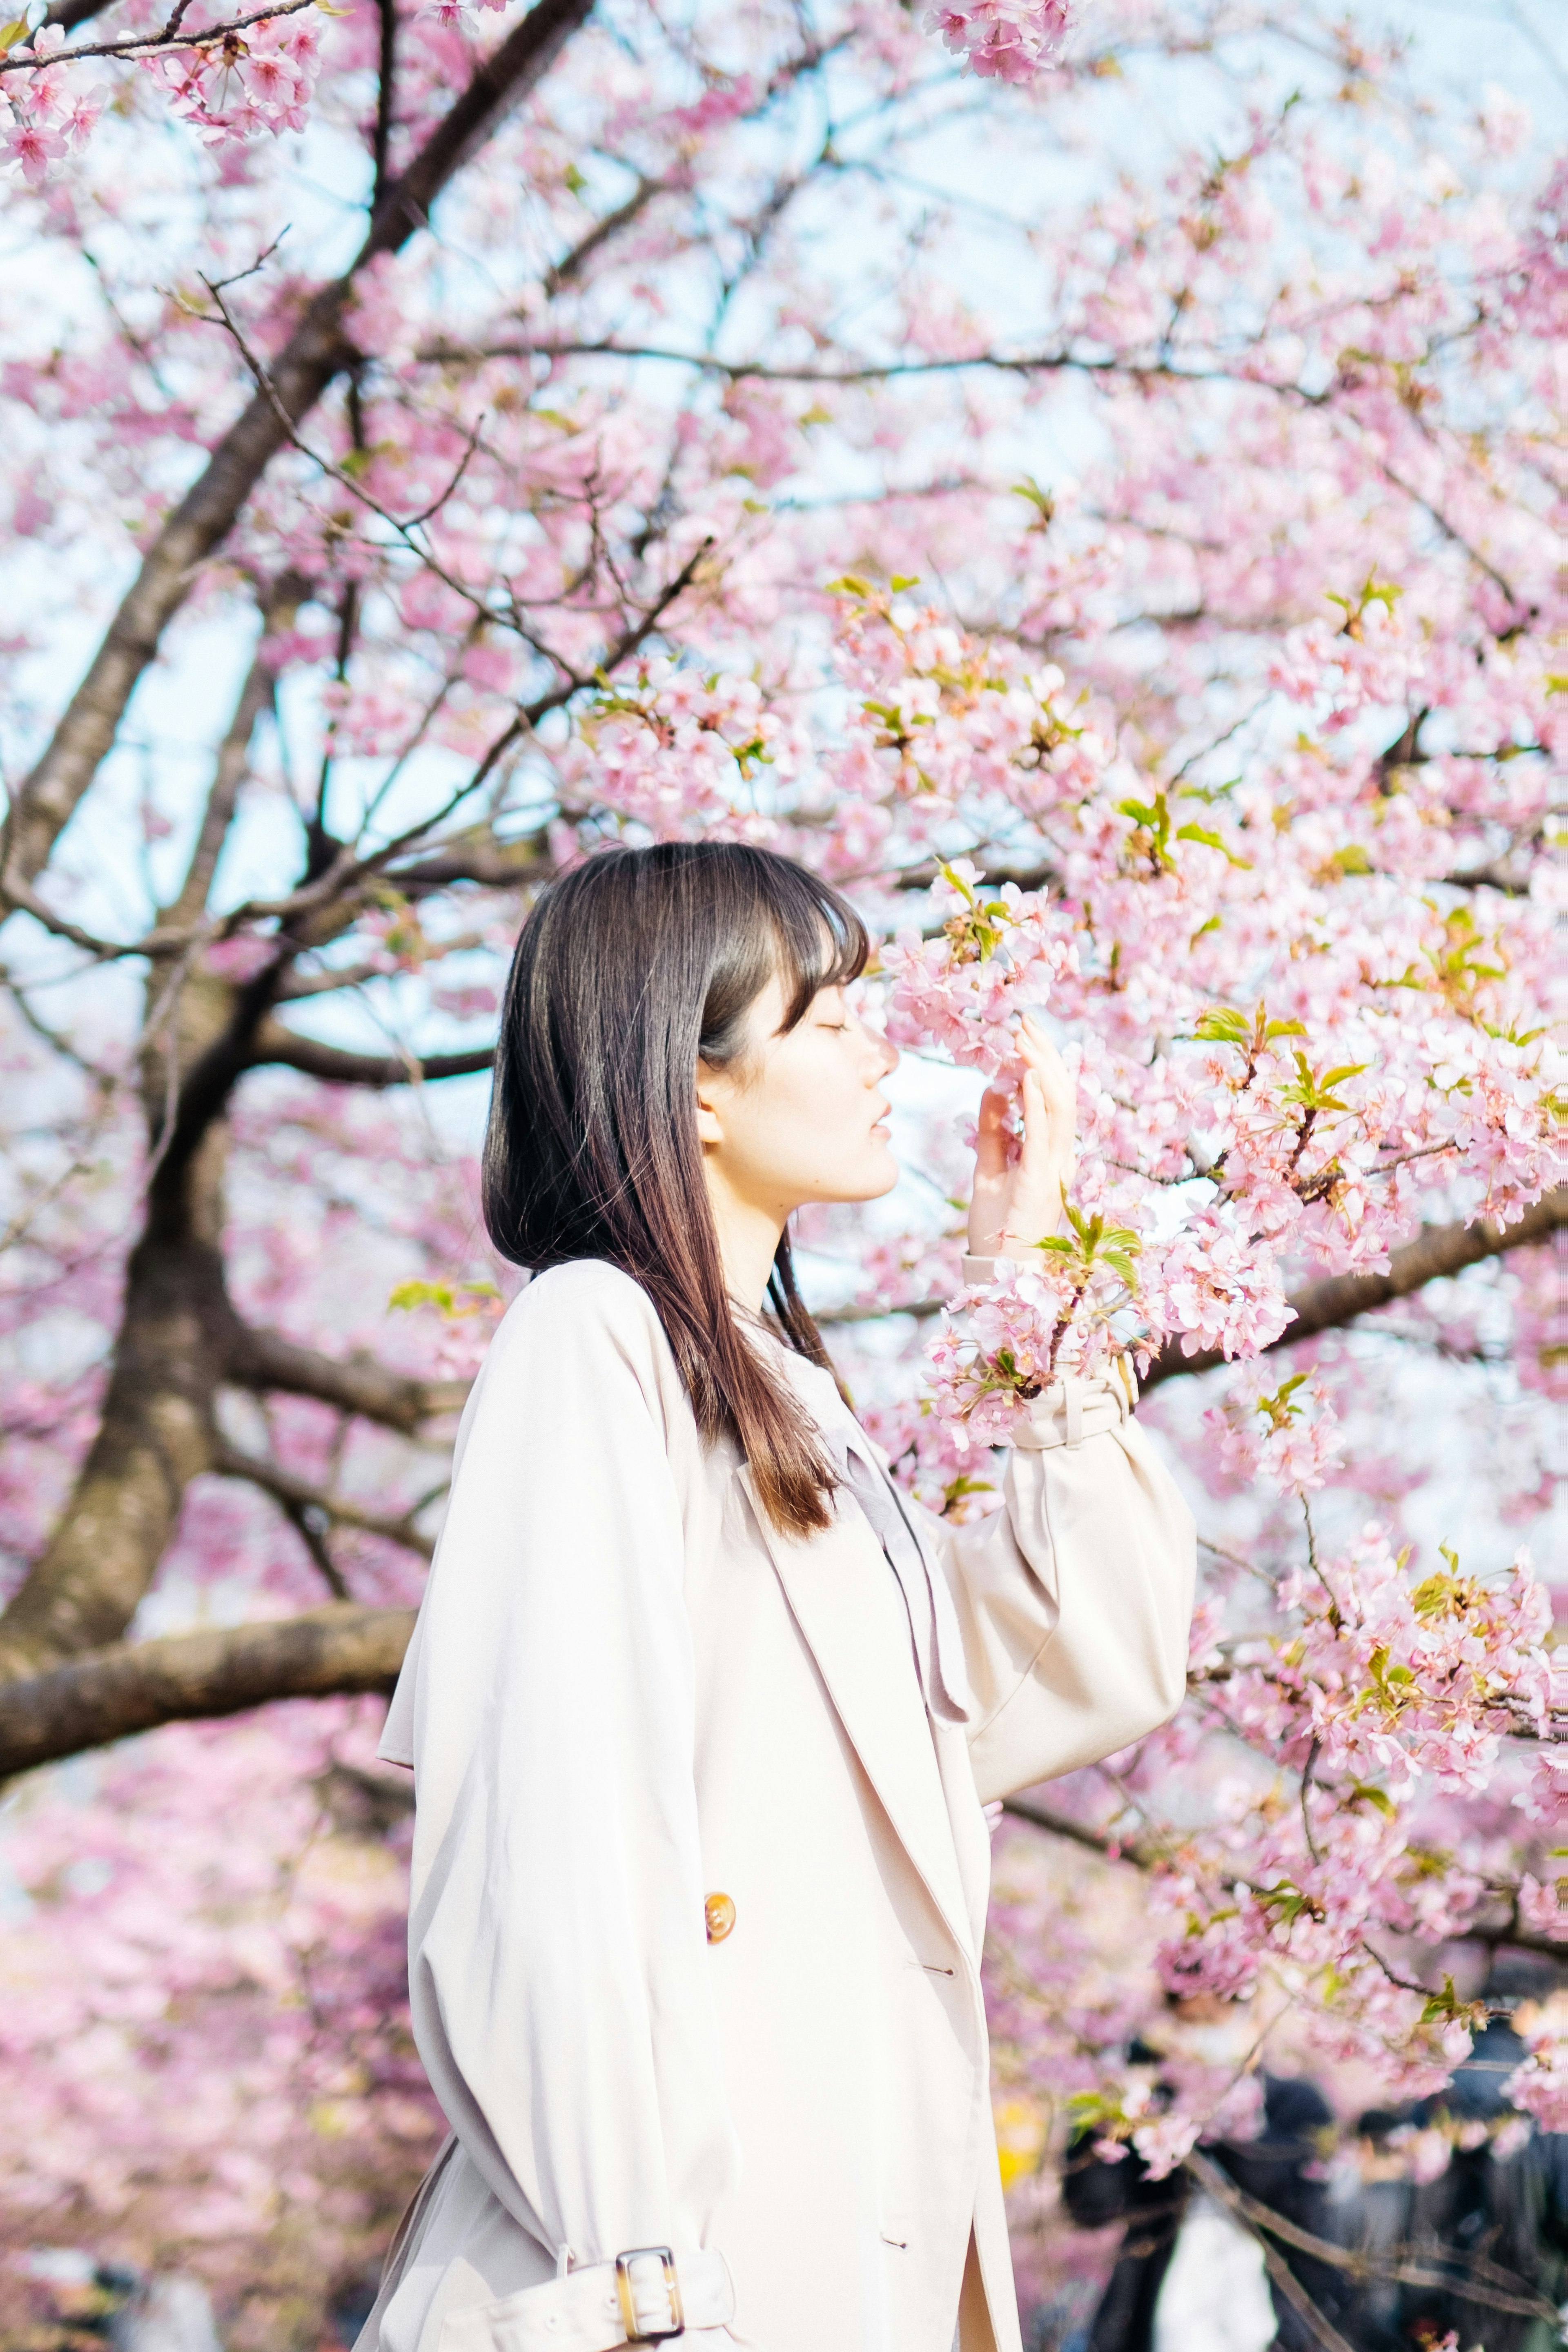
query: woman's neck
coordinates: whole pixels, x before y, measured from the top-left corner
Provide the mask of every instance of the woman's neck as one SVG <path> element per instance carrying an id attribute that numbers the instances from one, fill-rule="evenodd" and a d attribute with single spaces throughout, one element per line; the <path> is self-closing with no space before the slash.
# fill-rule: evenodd
<path id="1" fill-rule="evenodd" d="M 736 1197 L 709 1162 L 705 1170 L 726 1289 L 738 1303 L 752 1312 L 760 1312 L 765 1300 L 775 1255 L 784 1227 L 784 1216 Z"/>

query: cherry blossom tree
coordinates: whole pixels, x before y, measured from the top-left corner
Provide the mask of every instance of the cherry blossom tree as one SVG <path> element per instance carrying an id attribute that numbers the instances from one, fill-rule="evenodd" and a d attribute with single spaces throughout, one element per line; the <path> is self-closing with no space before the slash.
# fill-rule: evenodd
<path id="1" fill-rule="evenodd" d="M 1546 1507 L 1553 1236 L 1550 782 L 1563 738 L 1555 460 L 1568 185 L 1505 92 L 1450 101 L 1417 54 L 1326 13 L 1208 0 L 1110 0 L 1073 26 L 1054 0 L 940 9 L 539 0 L 531 10 L 376 5 L 202 15 L 58 5 L 0 40 L 19 268 L 7 280 L 8 809 L 0 859 L 11 1174 L 4 1248 L 8 1601 L 0 1621 L 0 1770 L 21 1775 L 161 1725 L 312 1701 L 114 1754 L 84 1820 L 64 1781 L 21 1782 L 18 1882 L 39 1913 L 23 2000 L 55 2001 L 33 2089 L 54 2211 L 148 2248 L 174 2241 L 91 2157 L 110 2114 L 68 2063 L 50 1905 L 96 1904 L 128 2002 L 94 2011 L 116 2085 L 262 2032 L 257 1999 L 316 1964 L 340 1992 L 256 2063 L 266 2113 L 215 2212 L 231 2304 L 279 2195 L 317 2210 L 311 2113 L 366 2142 L 330 2259 L 357 2261 L 427 2143 L 395 2032 L 363 2023 L 387 1905 L 274 1900 L 346 1772 L 401 1656 L 436 1528 L 453 1419 L 508 1284 L 479 1234 L 471 1164 L 500 971 L 530 893 L 607 840 L 735 836 L 804 856 L 857 898 L 882 944 L 863 993 L 906 1055 L 901 1115 L 915 1171 L 889 1211 L 809 1222 L 800 1242 L 845 1369 L 902 1477 L 955 1518 L 995 1506 L 992 1445 L 1037 1387 L 1122 1364 L 1201 1505 L 1206 1575 L 1184 1710 L 1137 1751 L 1017 1803 L 1015 1877 L 993 1982 L 1006 2061 L 1035 2104 L 1166 2168 L 1242 2123 L 1258 2058 L 1285 2035 L 1395 2097 L 1438 2087 L 1484 2015 L 1487 1953 L 1562 1947 L 1562 1719 L 1547 1591 L 1511 1544 Z M 966 1292 L 958 1256 L 967 1119 L 1027 1003 L 1055 1024 L 1079 1078 L 1081 1160 L 1066 1229 Z M 1067 1990 L 1040 1878 L 1090 1849 L 1129 1877 L 1152 1941 L 1100 2000 Z M 1246 2063 L 1188 2064 L 1163 2105 L 1124 2055 L 1138 2014 L 1203 1999 L 1257 2021 Z M 225 1916 L 184 1979 L 121 1907 L 173 1886 L 184 1853 Z M 1564 2062 L 1548 2021 L 1511 2090 L 1517 2108 L 1563 2128 Z M 111 1818 L 147 1772 L 175 1830 L 154 1861 Z M 258 1840 L 255 1885 L 224 1894 L 231 1826 Z"/>

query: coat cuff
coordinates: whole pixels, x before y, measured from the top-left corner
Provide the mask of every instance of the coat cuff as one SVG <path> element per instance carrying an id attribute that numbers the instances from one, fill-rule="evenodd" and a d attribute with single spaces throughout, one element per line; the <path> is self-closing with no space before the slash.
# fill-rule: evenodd
<path id="1" fill-rule="evenodd" d="M 1124 1426 L 1137 1401 L 1136 1379 L 1125 1359 L 1117 1359 L 1107 1374 L 1090 1379 L 1067 1375 L 1023 1404 L 1005 1441 L 1024 1451 L 1042 1451 L 1059 1446 L 1075 1447 L 1086 1438 Z"/>

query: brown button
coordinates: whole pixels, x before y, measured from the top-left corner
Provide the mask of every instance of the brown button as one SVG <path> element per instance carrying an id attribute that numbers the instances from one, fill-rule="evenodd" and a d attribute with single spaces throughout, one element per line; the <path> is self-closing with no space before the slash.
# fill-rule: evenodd
<path id="1" fill-rule="evenodd" d="M 722 1941 L 731 1934 L 736 1921 L 736 1906 L 727 1894 L 716 1893 L 706 1896 L 704 1913 L 707 1940 L 711 1944 Z"/>

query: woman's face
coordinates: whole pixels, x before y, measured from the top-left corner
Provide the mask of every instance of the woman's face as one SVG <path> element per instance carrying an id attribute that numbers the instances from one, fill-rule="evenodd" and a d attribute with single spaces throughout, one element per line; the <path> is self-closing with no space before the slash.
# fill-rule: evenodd
<path id="1" fill-rule="evenodd" d="M 895 1185 L 899 1172 L 884 1122 L 890 1108 L 880 1084 L 897 1063 L 897 1051 L 867 1027 L 850 1009 L 843 988 L 822 988 L 795 1027 L 780 1034 L 787 996 L 776 975 L 749 1009 L 747 1050 L 724 1071 L 699 1066 L 699 1129 L 710 1174 L 737 1203 L 783 1222 L 796 1207 L 810 1202 L 858 1202 L 882 1196 Z"/>

